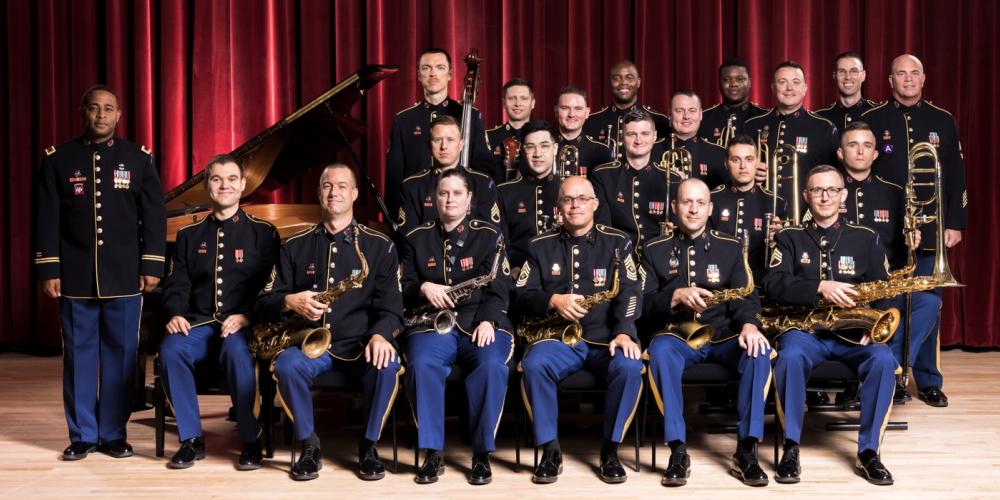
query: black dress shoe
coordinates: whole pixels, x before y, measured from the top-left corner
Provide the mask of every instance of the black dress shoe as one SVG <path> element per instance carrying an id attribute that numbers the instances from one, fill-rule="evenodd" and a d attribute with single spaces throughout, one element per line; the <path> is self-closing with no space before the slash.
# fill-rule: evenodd
<path id="1" fill-rule="evenodd" d="M 741 480 L 745 485 L 752 486 L 766 486 L 769 482 L 768 477 L 759 465 L 757 458 L 755 453 L 737 453 L 733 455 L 733 461 L 730 470 L 731 475 Z"/>
<path id="2" fill-rule="evenodd" d="M 437 451 L 432 451 L 428 450 L 423 463 L 416 473 L 415 482 L 419 484 L 430 484 L 438 481 L 438 477 L 444 473 L 443 456 Z"/>
<path id="3" fill-rule="evenodd" d="M 660 484 L 666 486 L 681 486 L 686 485 L 688 477 L 690 476 L 690 456 L 685 452 L 672 452 L 669 458 L 668 465 Z"/>
<path id="4" fill-rule="evenodd" d="M 783 455 L 776 468 L 775 480 L 779 483 L 786 484 L 798 483 L 800 479 L 801 470 L 799 462 L 799 447 L 795 446 L 785 450 Z"/>
<path id="5" fill-rule="evenodd" d="M 893 479 L 891 474 L 880 460 L 880 457 L 876 454 L 872 453 L 869 457 L 863 457 L 863 454 L 859 454 L 855 466 L 855 470 L 857 474 L 863 477 L 871 484 L 882 486 L 893 485 Z"/>
<path id="6" fill-rule="evenodd" d="M 822 391 L 808 391 L 806 395 L 806 403 L 808 407 L 817 406 L 823 406 L 829 404 L 829 398 L 827 393 Z"/>
<path id="7" fill-rule="evenodd" d="M 541 459 L 534 471 L 532 478 L 532 482 L 539 484 L 550 484 L 556 482 L 559 475 L 563 472 L 561 451 L 555 450 L 548 450 L 543 452 Z"/>
<path id="8" fill-rule="evenodd" d="M 384 466 L 379 457 L 375 446 L 366 446 L 359 449 L 359 462 L 357 474 L 360 479 L 368 481 L 379 480 L 385 478 L 385 471 Z"/>
<path id="9" fill-rule="evenodd" d="M 934 407 L 948 407 L 948 398 L 938 387 L 933 386 L 919 390 L 918 397 L 928 405 Z"/>
<path id="10" fill-rule="evenodd" d="M 627 480 L 626 472 L 617 455 L 608 455 L 602 459 L 600 466 L 600 479 L 606 483 L 613 484 L 623 483 Z"/>
<path id="11" fill-rule="evenodd" d="M 304 481 L 318 478 L 318 473 L 322 468 L 320 447 L 312 445 L 305 445 L 300 456 L 291 469 L 291 478 L 297 481 Z"/>
<path id="12" fill-rule="evenodd" d="M 237 470 L 245 471 L 258 469 L 262 468 L 263 456 L 259 442 L 254 442 L 252 443 L 244 443 L 236 466 Z"/>
<path id="13" fill-rule="evenodd" d="M 171 461 L 167 464 L 169 468 L 176 469 L 183 469 L 190 468 L 196 460 L 200 460 L 205 458 L 205 449 L 204 440 L 200 437 L 195 437 L 181 442 L 181 446 L 171 459 Z"/>
<path id="14" fill-rule="evenodd" d="M 126 458 L 134 455 L 133 448 L 124 438 L 103 443 L 97 446 L 99 451 L 113 458 Z"/>
<path id="15" fill-rule="evenodd" d="M 897 383 L 895 387 L 893 402 L 897 405 L 904 405 L 908 401 L 909 401 L 913 398 L 907 390 L 906 387 L 898 383 Z"/>
<path id="16" fill-rule="evenodd" d="M 73 442 L 63 451 L 63 459 L 69 461 L 80 460 L 87 457 L 89 453 L 96 451 L 97 447 L 96 443 L 89 442 L 77 441 L 78 442 Z"/>
<path id="17" fill-rule="evenodd" d="M 492 479 L 492 473 L 488 453 L 474 453 L 472 460 L 472 465 L 468 482 L 473 485 L 483 485 L 491 483 Z"/>

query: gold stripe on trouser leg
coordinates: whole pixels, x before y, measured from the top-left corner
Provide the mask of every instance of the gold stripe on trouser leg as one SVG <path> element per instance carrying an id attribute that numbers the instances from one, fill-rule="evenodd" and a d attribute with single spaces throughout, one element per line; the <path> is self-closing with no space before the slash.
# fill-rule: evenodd
<path id="1" fill-rule="evenodd" d="M 641 397 L 644 387 L 641 377 L 640 378 L 640 386 L 635 398 L 635 402 L 632 410 L 629 416 L 623 426 L 621 434 L 622 438 L 622 441 L 624 441 L 627 432 L 633 420 L 640 402 Z"/>
<path id="2" fill-rule="evenodd" d="M 879 432 L 878 446 L 880 449 L 884 436 L 885 432 L 889 423 L 892 410 L 894 405 L 892 401 L 890 400 L 883 422 L 881 424 Z M 874 452 L 881 453 L 877 448 Z"/>
<path id="3" fill-rule="evenodd" d="M 778 354 L 775 349 L 771 348 L 768 356 L 770 361 L 768 371 L 768 377 L 764 385 L 763 391 L 763 398 L 765 401 L 765 405 L 770 389 L 772 380 L 774 379 L 773 374 L 773 362 L 776 358 Z"/>
<path id="4" fill-rule="evenodd" d="M 286 405 L 281 393 L 279 379 L 275 371 L 275 364 L 278 357 L 283 350 L 277 353 L 271 361 L 269 370 L 272 374 L 272 378 L 275 383 L 275 395 L 279 404 L 283 409 L 290 420 L 294 423 L 295 419 L 294 415 L 290 408 Z"/>
<path id="5" fill-rule="evenodd" d="M 666 416 L 665 415 L 665 411 L 661 396 L 657 385 L 656 384 L 653 373 L 652 374 L 652 369 L 649 369 L 647 374 L 654 397 L 654 401 L 655 401 L 662 415 Z"/>
<path id="6" fill-rule="evenodd" d="M 941 315 L 942 303 L 939 303 L 938 316 L 938 325 L 936 337 L 936 361 L 935 359 L 936 368 L 939 374 L 943 373 L 942 372 L 941 363 L 941 337 L 940 333 L 941 327 Z"/>
<path id="7" fill-rule="evenodd" d="M 255 390 L 253 413 L 255 419 L 260 419 L 260 410 L 262 405 L 259 381 L 259 363 L 254 362 L 254 368 Z"/>
<path id="8" fill-rule="evenodd" d="M 505 389 L 504 393 L 504 397 L 501 403 L 501 407 L 499 413 L 497 417 L 496 423 L 493 434 L 495 440 L 499 427 L 501 421 L 505 406 L 506 399 L 506 395 L 507 391 Z M 509 351 L 508 355 L 505 359 L 505 365 L 509 363 L 512 358 L 514 351 L 514 347 L 516 342 L 514 336 L 508 332 L 501 330 L 497 330 L 502 333 L 507 333 L 511 338 L 511 342 Z"/>
<path id="9" fill-rule="evenodd" d="M 523 368 L 520 362 L 518 365 L 518 370 L 522 372 L 522 376 L 519 384 L 523 402 L 528 413 L 529 418 L 533 423 L 533 412 L 527 392 L 524 383 Z"/>
<path id="10" fill-rule="evenodd" d="M 388 404 L 381 418 L 381 422 L 378 437 L 380 439 L 386 421 L 394 406 L 394 403 L 398 393 L 400 376 L 405 372 L 405 368 L 401 364 L 395 375 L 395 383 L 394 388 L 389 399 Z"/>

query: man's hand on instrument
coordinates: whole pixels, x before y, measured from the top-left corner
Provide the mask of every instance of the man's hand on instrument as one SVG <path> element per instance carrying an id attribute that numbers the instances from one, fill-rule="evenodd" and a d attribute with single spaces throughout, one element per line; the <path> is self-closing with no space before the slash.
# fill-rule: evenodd
<path id="1" fill-rule="evenodd" d="M 249 320 L 244 314 L 232 314 L 223 321 L 220 334 L 222 338 L 225 338 L 232 334 L 237 332 L 241 329 L 249 326 Z"/>
<path id="2" fill-rule="evenodd" d="M 488 321 L 481 321 L 472 333 L 471 338 L 472 342 L 481 348 L 492 344 L 495 339 L 495 330 L 492 323 Z"/>
<path id="3" fill-rule="evenodd" d="M 618 334 L 609 344 L 610 355 L 614 358 L 615 354 L 616 348 L 621 348 L 625 356 L 630 359 L 639 359 L 641 355 L 639 345 L 635 342 L 626 334 Z"/>
<path id="4" fill-rule="evenodd" d="M 766 183 L 768 174 L 767 167 L 763 162 L 758 162 L 755 174 L 755 181 L 760 184 Z M 776 188 L 775 186 L 771 188 Z"/>
<path id="5" fill-rule="evenodd" d="M 447 291 L 450 287 L 445 285 L 438 284 L 430 282 L 424 282 L 420 288 L 421 294 L 435 307 L 439 309 L 453 309 L 455 306 L 454 301 L 448 296 Z"/>
<path id="6" fill-rule="evenodd" d="M 575 294 L 553 294 L 550 300 L 549 307 L 553 309 L 563 318 L 572 321 L 576 321 L 584 317 L 588 313 L 587 309 L 579 305 L 578 300 L 581 300 L 585 297 Z"/>
<path id="7" fill-rule="evenodd" d="M 922 239 L 922 232 L 916 229 L 913 233 L 913 237 L 912 246 L 908 246 L 910 250 L 915 250 L 919 249 Z"/>
<path id="8" fill-rule="evenodd" d="M 860 340 L 859 344 L 862 346 L 866 346 L 870 344 L 872 340 L 871 337 L 870 333 L 866 333 Z"/>
<path id="9" fill-rule="evenodd" d="M 166 326 L 168 334 L 182 333 L 184 335 L 188 335 L 191 328 L 191 326 L 188 320 L 182 316 L 177 315 L 170 319 Z"/>
<path id="10" fill-rule="evenodd" d="M 396 351 L 392 344 L 380 335 L 374 334 L 371 337 L 365 348 L 365 361 L 372 364 L 377 369 L 383 369 L 388 367 L 390 363 L 396 359 Z"/>
<path id="11" fill-rule="evenodd" d="M 292 311 L 309 320 L 314 321 L 319 320 L 326 311 L 328 307 L 312 298 L 318 293 L 307 289 L 306 291 L 298 292 L 298 293 L 286 295 L 284 299 L 284 311 Z"/>
<path id="12" fill-rule="evenodd" d="M 822 280 L 819 285 L 818 290 L 822 297 L 832 302 L 836 305 L 842 307 L 854 307 L 856 304 L 851 297 L 857 297 L 859 293 L 852 284 L 828 280 Z"/>
<path id="13" fill-rule="evenodd" d="M 747 355 L 754 358 L 758 357 L 758 355 L 764 355 L 770 347 L 769 343 L 763 333 L 758 329 L 756 325 L 750 324 L 744 324 L 741 332 L 738 338 L 738 342 L 741 348 L 746 349 Z"/>
<path id="14" fill-rule="evenodd" d="M 704 299 L 711 297 L 713 293 L 708 290 L 698 287 L 686 287 L 675 290 L 672 296 L 670 305 L 672 309 L 682 304 L 688 308 L 698 313 L 704 312 L 707 307 Z"/>

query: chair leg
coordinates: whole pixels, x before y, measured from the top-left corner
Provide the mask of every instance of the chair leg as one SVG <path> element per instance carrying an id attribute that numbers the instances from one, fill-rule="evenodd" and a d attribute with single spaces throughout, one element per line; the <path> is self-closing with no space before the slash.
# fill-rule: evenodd
<path id="1" fill-rule="evenodd" d="M 154 409 L 155 431 L 155 456 L 160 457 L 164 457 L 165 439 L 165 412 L 166 398 L 161 379 L 158 375 L 154 381 Z"/>
<path id="2" fill-rule="evenodd" d="M 259 387 L 261 399 L 260 410 L 262 433 L 262 438 L 264 442 L 264 451 L 267 458 L 274 458 L 274 407 L 273 403 L 274 399 L 273 381 L 267 380 L 262 380 Z"/>
<path id="3" fill-rule="evenodd" d="M 398 475 L 398 452 L 397 429 L 396 409 L 394 405 L 391 411 L 392 429 L 392 439 L 393 461 L 393 473 Z"/>

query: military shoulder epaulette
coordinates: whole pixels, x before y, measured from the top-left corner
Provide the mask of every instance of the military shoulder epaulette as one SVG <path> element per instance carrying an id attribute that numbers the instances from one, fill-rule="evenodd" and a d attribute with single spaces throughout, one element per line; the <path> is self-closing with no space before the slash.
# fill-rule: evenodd
<path id="1" fill-rule="evenodd" d="M 610 110 L 611 106 L 609 105 L 596 112 L 590 115 L 593 116 L 594 116 L 605 112 L 609 110 Z"/>
<path id="2" fill-rule="evenodd" d="M 548 238 L 558 235 L 561 230 L 562 229 L 556 228 L 546 231 L 541 233 L 531 238 L 529 242 L 532 243 Z"/>
<path id="3" fill-rule="evenodd" d="M 141 147 L 140 145 L 140 150 L 144 153 L 148 155 L 151 155 L 151 149 L 150 149 L 144 145 L 142 145 Z"/>
<path id="4" fill-rule="evenodd" d="M 709 234 L 718 239 L 732 242 L 736 243 L 740 243 L 739 240 L 727 234 L 721 233 L 715 230 L 709 230 Z"/>
<path id="5" fill-rule="evenodd" d="M 807 114 L 808 115 L 816 119 L 823 121 L 832 126 L 834 126 L 834 124 L 829 120 L 811 111 L 807 110 L 805 110 Z"/>
<path id="6" fill-rule="evenodd" d="M 45 149 L 44 151 L 46 155 L 46 156 L 50 156 L 56 152 L 56 147 L 57 146 L 53 145 Z"/>
<path id="7" fill-rule="evenodd" d="M 492 177 L 471 168 L 466 168 L 466 171 L 468 174 L 480 176 L 490 180 L 492 180 Z"/>
<path id="8" fill-rule="evenodd" d="M 642 105 L 642 108 L 649 113 L 654 115 L 658 115 L 664 117 L 666 117 L 666 115 L 653 109 L 653 108 L 647 105 Z"/>
<path id="9" fill-rule="evenodd" d="M 319 227 L 319 224 L 315 224 L 311 226 L 306 228 L 305 228 L 285 239 L 284 242 L 286 244 L 294 240 L 311 233 Z"/>
<path id="10" fill-rule="evenodd" d="M 758 187 L 760 188 L 762 192 L 769 196 L 775 196 L 775 194 L 773 191 L 766 189 L 762 184 Z M 780 196 L 780 194 L 776 196 L 779 200 L 783 200 L 784 198 Z"/>
<path id="11" fill-rule="evenodd" d="M 400 111 L 396 113 L 396 117 L 419 106 L 421 101 L 417 101 L 411 106 Z"/>
<path id="12" fill-rule="evenodd" d="M 870 107 L 876 106 L 879 103 L 875 101 L 867 98 L 864 100 L 867 102 Z"/>
<path id="13" fill-rule="evenodd" d="M 615 159 L 614 161 L 602 164 L 592 169 L 592 172 L 597 172 L 603 170 L 618 168 L 621 166 L 621 162 Z"/>
<path id="14" fill-rule="evenodd" d="M 716 105 L 711 106 L 703 111 L 703 113 L 706 112 L 711 111 L 721 106 L 721 103 L 714 104 Z"/>
<path id="15" fill-rule="evenodd" d="M 416 179 L 423 177 L 429 174 L 434 170 L 431 169 L 425 169 L 412 175 L 406 178 L 402 181 L 403 183 Z"/>
<path id="16" fill-rule="evenodd" d="M 602 224 L 595 224 L 595 229 L 599 232 L 613 236 L 619 237 L 623 239 L 628 239 L 628 236 L 622 231 L 612 227 L 606 226 Z"/>
<path id="17" fill-rule="evenodd" d="M 391 241 L 387 236 L 380 232 L 370 228 L 364 224 L 358 223 L 359 232 L 360 231 L 371 236 L 381 239 L 388 243 L 391 243 Z"/>
<path id="18" fill-rule="evenodd" d="M 745 121 L 745 125 L 748 124 L 753 121 L 757 120 L 761 120 L 770 115 L 773 109 L 764 113 L 750 118 Z"/>
<path id="19" fill-rule="evenodd" d="M 488 230 L 494 233 L 497 233 L 497 230 L 489 223 L 485 221 L 478 219 L 470 219 L 469 224 L 470 228 L 477 230 Z"/>
<path id="20" fill-rule="evenodd" d="M 610 150 L 606 144 L 602 142 L 597 141 L 590 137 L 585 135 L 584 138 L 588 141 L 592 143 L 602 147 Z"/>
<path id="21" fill-rule="evenodd" d="M 877 175 L 874 175 L 875 179 L 885 184 L 892 186 L 901 190 L 905 189 L 901 186 L 885 179 Z"/>
<path id="22" fill-rule="evenodd" d="M 247 214 L 249 220 L 256 223 L 268 225 L 269 226 L 276 229 L 276 226 L 272 223 L 271 222 L 261 218 L 255 216 L 251 214 Z"/>
<path id="23" fill-rule="evenodd" d="M 836 106 L 837 102 L 838 101 L 834 101 L 830 106 L 816 110 L 817 113 L 831 110 Z"/>
<path id="24" fill-rule="evenodd" d="M 714 189 L 710 191 L 710 194 L 714 194 L 722 191 L 728 187 L 727 185 L 723 184 L 718 186 Z"/>
<path id="25" fill-rule="evenodd" d="M 212 215 L 209 212 L 206 216 L 196 221 L 186 225 L 177 230 L 178 234 L 181 231 L 185 230 L 185 229 L 193 227 L 203 223 Z"/>
<path id="26" fill-rule="evenodd" d="M 889 102 L 890 101 L 886 100 L 872 108 L 863 112 L 861 116 L 863 117 L 874 112 L 875 111 L 882 108 L 886 106 Z"/>
<path id="27" fill-rule="evenodd" d="M 435 225 L 435 221 L 428 221 L 412 229 L 403 236 L 408 237 L 417 232 L 417 231 L 429 229 Z"/>
<path id="28" fill-rule="evenodd" d="M 517 184 L 523 181 L 524 179 L 520 172 L 517 172 L 515 177 L 512 179 L 501 183 L 497 185 L 498 189 L 505 186 Z"/>
<path id="29" fill-rule="evenodd" d="M 794 225 L 789 225 L 782 228 L 777 231 L 776 235 L 786 231 L 803 231 L 805 228 L 804 224 L 800 224 L 796 225 L 792 224 Z"/>
<path id="30" fill-rule="evenodd" d="M 486 130 L 487 133 L 495 131 L 500 129 L 504 127 L 505 124 L 503 123 L 499 125 L 496 125 L 498 126 Z"/>
<path id="31" fill-rule="evenodd" d="M 875 230 L 872 229 L 865 226 L 853 224 L 851 223 L 845 223 L 845 227 L 846 226 L 857 229 L 862 229 L 871 233 L 872 234 L 877 234 Z"/>
<path id="32" fill-rule="evenodd" d="M 952 116 L 952 115 L 949 111 L 945 109 L 935 105 L 930 101 L 925 100 L 924 102 L 929 106 L 935 109 L 945 113 L 950 116 Z"/>
<path id="33" fill-rule="evenodd" d="M 658 244 L 670 241 L 674 238 L 674 233 L 671 231 L 664 235 L 659 235 L 647 241 L 642 246 L 647 249 Z"/>
<path id="34" fill-rule="evenodd" d="M 726 148 L 721 146 L 715 142 L 710 141 L 704 138 L 699 137 L 700 142 L 705 145 L 724 151 L 726 151 Z"/>

